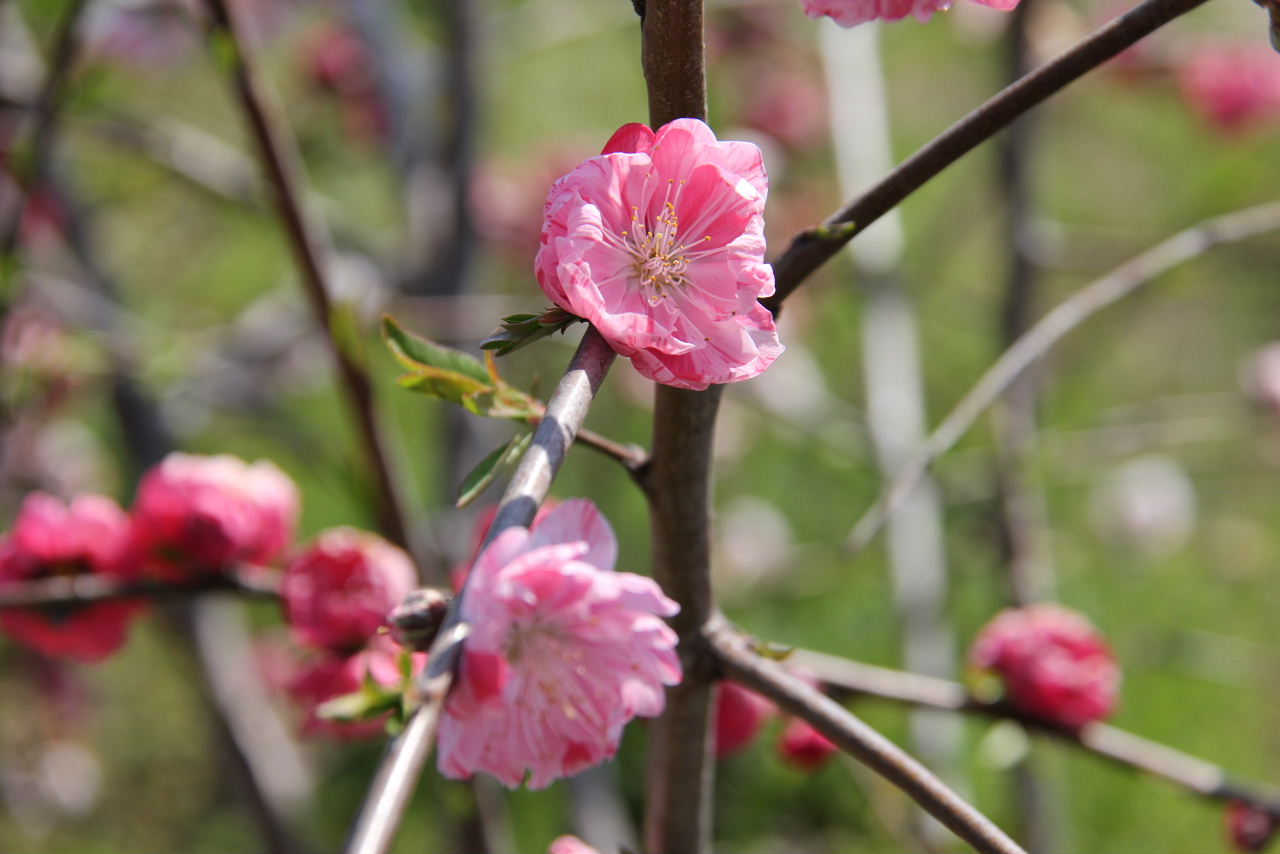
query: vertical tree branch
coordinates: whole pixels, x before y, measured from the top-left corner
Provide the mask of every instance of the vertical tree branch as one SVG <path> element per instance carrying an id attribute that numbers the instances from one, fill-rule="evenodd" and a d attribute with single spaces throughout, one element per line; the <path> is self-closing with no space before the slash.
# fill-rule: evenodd
<path id="1" fill-rule="evenodd" d="M 652 456 L 645 480 L 650 503 L 654 578 L 682 608 L 673 622 L 685 654 L 713 610 L 710 580 L 710 504 L 712 439 L 721 390 L 718 386 L 699 393 L 660 385 L 656 389 Z M 714 767 L 711 760 L 709 732 L 713 686 L 705 660 L 684 654 L 685 674 L 682 683 L 667 690 L 667 709 L 651 728 L 643 847 L 652 854 L 707 851 L 710 844 L 710 796 Z M 706 119 L 706 94 L 702 0 L 646 0 L 642 26 L 642 64 L 648 88 L 650 124 L 654 129 L 681 117 Z"/>
<path id="2" fill-rule="evenodd" d="M 1037 438 L 1036 414 L 1039 386 L 1038 366 L 1031 366 L 992 409 L 991 424 L 996 446 L 995 471 L 999 507 L 997 528 L 1006 569 L 1007 599 L 1015 608 L 1046 597 L 1053 587 L 1054 572 L 1050 549 L 1046 499 L 1042 488 L 1034 481 L 1033 460 Z M 1028 111 L 1011 124 L 999 142 L 996 179 L 1004 202 L 1004 236 L 1007 250 L 1008 268 L 998 332 L 999 350 L 1008 349 L 1033 323 L 1039 280 L 1035 254 L 1035 209 L 1031 162 L 1038 115 Z M 1038 770 L 1046 758 L 1028 754 L 1011 769 L 1017 813 L 1021 818 L 1019 837 L 1033 850 L 1057 850 L 1052 782 Z M 1010 84 L 1025 75 L 1031 67 L 1030 22 L 1041 4 L 1036 0 L 1023 0 L 1011 13 L 1005 38 L 1006 75 Z"/>
<path id="3" fill-rule="evenodd" d="M 375 404 L 373 387 L 366 371 L 336 337 L 326 270 L 328 240 L 322 224 L 306 215 L 299 190 L 302 169 L 294 141 L 275 121 L 256 78 L 249 41 L 244 37 L 226 0 L 204 0 L 214 25 L 212 37 L 224 36 L 230 49 L 230 68 L 235 94 L 258 152 L 268 186 L 297 264 L 301 281 L 314 314 L 336 362 L 340 382 L 375 485 L 379 525 L 386 536 L 398 544 L 413 551 L 401 485 L 395 475 Z M 418 560 L 420 574 L 428 569 L 424 560 Z"/>

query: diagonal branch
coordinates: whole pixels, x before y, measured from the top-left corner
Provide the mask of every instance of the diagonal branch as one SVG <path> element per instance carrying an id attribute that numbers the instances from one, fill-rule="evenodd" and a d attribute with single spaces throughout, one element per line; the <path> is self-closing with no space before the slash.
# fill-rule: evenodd
<path id="1" fill-rule="evenodd" d="M 1010 124 L 1014 119 L 1172 20 L 1206 2 L 1202 0 L 1148 0 L 1095 32 L 1061 55 L 1002 90 L 907 159 L 883 179 L 825 220 L 822 226 L 802 231 L 773 263 L 776 279 L 776 295 L 762 302 L 776 314 L 784 300 L 814 271 L 835 256 L 849 240 L 961 157 Z"/>
<path id="2" fill-rule="evenodd" d="M 469 628 L 462 618 L 460 609 L 467 592 L 466 584 L 452 602 L 438 635 L 429 652 L 428 667 L 418 687 L 419 709 L 409 719 L 403 732 L 389 746 L 355 822 L 344 850 L 350 854 L 378 854 L 389 850 L 435 738 L 441 712 Z M 530 526 L 585 417 L 587 411 L 616 355 L 593 328 L 588 329 L 538 424 L 530 446 L 508 484 L 485 544 L 510 526 Z"/>
<path id="3" fill-rule="evenodd" d="M 955 793 L 917 761 L 840 705 L 776 662 L 762 657 L 753 650 L 751 640 L 734 629 L 722 617 L 707 626 L 704 635 L 710 650 L 728 677 L 773 700 L 786 711 L 807 721 L 845 751 L 900 788 L 932 815 L 978 851 L 999 854 L 1025 854 L 1022 849 L 988 819 Z"/>
<path id="4" fill-rule="evenodd" d="M 1098 312 L 1144 286 L 1162 274 L 1220 244 L 1240 241 L 1280 228 L 1280 202 L 1273 202 L 1220 216 L 1186 229 L 1134 258 L 1080 290 L 1054 308 L 1019 338 L 986 372 L 923 443 L 854 526 L 846 542 L 846 550 L 853 555 L 865 548 L 921 481 L 936 460 L 957 443 L 979 417 L 1041 356 L 1068 334 Z"/>
<path id="5" fill-rule="evenodd" d="M 373 386 L 364 368 L 343 345 L 333 327 L 332 307 L 325 265 L 328 240 L 322 225 L 306 215 L 300 191 L 302 169 L 294 140 L 274 120 L 255 74 L 248 40 L 243 36 L 227 0 L 205 0 L 212 21 L 211 38 L 224 37 L 230 49 L 229 68 L 236 96 L 258 150 L 264 174 L 299 269 L 301 281 L 318 323 L 336 360 L 340 381 L 375 481 L 379 523 L 387 537 L 413 552 L 402 489 L 394 472 L 375 405 Z M 424 561 L 418 560 L 420 572 L 425 570 Z"/>
<path id="6" fill-rule="evenodd" d="M 970 696 L 961 684 L 930 677 L 878 667 L 807 650 L 797 650 L 788 658 L 787 663 L 822 681 L 828 689 L 851 695 L 874 697 L 912 705 L 1013 720 L 1027 728 L 1077 746 L 1085 751 L 1115 763 L 1165 780 L 1206 798 L 1244 801 L 1280 820 L 1280 791 L 1234 780 L 1219 766 L 1166 745 L 1106 724 L 1094 723 L 1075 730 L 1024 713 L 1004 703 L 984 703 Z"/>

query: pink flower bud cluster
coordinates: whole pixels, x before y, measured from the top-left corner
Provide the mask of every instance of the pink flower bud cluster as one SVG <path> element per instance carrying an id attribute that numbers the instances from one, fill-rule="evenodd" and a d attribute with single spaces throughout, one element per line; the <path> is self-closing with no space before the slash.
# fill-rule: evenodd
<path id="1" fill-rule="evenodd" d="M 266 562 L 276 557 L 291 538 L 298 511 L 297 488 L 276 466 L 264 461 L 250 465 L 230 456 L 207 457 L 173 454 L 144 475 L 132 512 L 126 514 L 112 499 L 83 494 L 66 503 L 44 493 L 33 493 L 24 501 L 12 531 L 0 541 L 0 584 L 64 576 L 98 575 L 128 581 L 147 579 L 178 583 L 221 572 L 239 562 Z M 146 607 L 137 600 L 126 599 L 42 609 L 7 609 L 0 613 L 0 628 L 18 641 L 46 655 L 93 661 L 103 660 L 125 644 L 129 622 Z"/>
<path id="2" fill-rule="evenodd" d="M 934 13 L 949 10 L 953 0 L 803 0 L 805 14 L 811 18 L 829 17 L 842 27 L 851 27 L 874 20 L 896 21 L 910 16 L 922 22 L 928 22 Z M 1017 6 L 1019 0 L 976 0 L 981 4 L 1000 11 L 1009 11 Z"/>
<path id="3" fill-rule="evenodd" d="M 993 673 L 1002 682 L 1007 700 L 1020 710 L 1071 728 L 1106 719 L 1116 708 L 1121 677 L 1120 669 L 1110 649 L 1095 627 L 1081 614 L 1056 604 L 1041 604 L 1002 612 L 983 628 L 970 650 L 970 663 L 979 670 Z"/>

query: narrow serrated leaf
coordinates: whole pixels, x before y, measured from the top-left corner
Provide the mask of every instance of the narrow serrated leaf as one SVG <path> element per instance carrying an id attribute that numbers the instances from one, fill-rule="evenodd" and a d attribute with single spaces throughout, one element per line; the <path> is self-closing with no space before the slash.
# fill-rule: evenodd
<path id="1" fill-rule="evenodd" d="M 456 502 L 458 508 L 464 507 L 472 502 L 493 482 L 504 467 L 511 465 L 521 456 L 531 440 L 532 434 L 525 432 L 516 435 L 507 443 L 494 450 L 478 463 L 465 478 L 459 489 L 459 496 Z"/>

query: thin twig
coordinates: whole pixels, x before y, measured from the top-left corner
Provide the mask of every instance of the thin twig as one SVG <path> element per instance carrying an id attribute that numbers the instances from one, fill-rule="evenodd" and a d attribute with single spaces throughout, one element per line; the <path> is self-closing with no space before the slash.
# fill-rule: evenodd
<path id="1" fill-rule="evenodd" d="M 1148 0 L 1092 34 L 1061 55 L 1001 91 L 908 158 L 882 180 L 826 219 L 822 226 L 804 231 L 795 237 L 789 247 L 773 263 L 776 280 L 776 295 L 762 302 L 776 313 L 784 300 L 813 272 L 830 259 L 854 236 L 954 162 L 1032 108 L 1168 22 L 1206 2 L 1202 0 Z"/>
<path id="2" fill-rule="evenodd" d="M 274 119 L 256 77 L 250 53 L 250 45 L 238 25 L 227 0 L 205 0 L 213 23 L 211 38 L 226 37 L 231 48 L 230 69 L 236 96 L 260 155 L 265 180 L 271 186 L 273 199 L 299 269 L 300 279 L 316 318 L 337 363 L 339 378 L 375 482 L 380 527 L 388 538 L 411 550 L 414 545 L 409 532 L 402 489 L 394 473 L 374 401 L 373 386 L 365 370 L 336 336 L 325 263 L 329 242 L 321 224 L 307 216 L 300 193 L 302 169 L 294 141 Z M 428 565 L 419 559 L 420 572 L 426 573 Z"/>
<path id="3" fill-rule="evenodd" d="M 1021 848 L 989 820 L 955 793 L 917 761 L 840 705 L 776 662 L 760 656 L 753 648 L 751 640 L 735 630 L 721 617 L 707 626 L 705 636 L 708 647 L 728 677 L 773 700 L 786 711 L 807 721 L 836 744 L 908 794 L 918 804 L 978 851 L 1002 854 L 1025 854 Z"/>
<path id="4" fill-rule="evenodd" d="M 408 719 L 404 732 L 391 742 L 358 815 L 344 850 L 350 854 L 381 854 L 389 849 L 435 739 L 441 707 L 449 690 L 469 628 L 460 614 L 467 590 L 465 585 L 453 601 L 428 658 L 429 664 L 418 687 L 419 710 Z M 594 329 L 589 327 L 533 435 L 532 441 L 509 483 L 485 544 L 509 527 L 530 526 L 582 423 L 589 407 L 616 355 Z"/>
<path id="5" fill-rule="evenodd" d="M 652 458 L 642 475 L 650 507 L 653 576 L 666 594 L 680 604 L 680 611 L 671 622 L 680 639 L 684 673 L 681 683 L 667 689 L 665 712 L 651 725 L 648 747 L 643 845 L 650 854 L 703 852 L 710 849 L 713 775 L 710 732 L 713 684 L 706 660 L 689 654 L 713 609 L 710 572 L 710 518 L 712 442 L 722 387 L 693 391 L 659 385 L 656 389 L 653 421 Z M 656 128 L 682 117 L 705 119 L 707 112 L 702 0 L 647 0 L 642 18 L 642 64 L 648 92 L 650 126 Z"/>
<path id="6" fill-rule="evenodd" d="M 1224 215 L 1201 223 L 1183 231 L 1139 255 L 1080 290 L 1054 308 L 1021 337 L 984 373 L 968 393 L 960 400 L 854 526 L 846 542 L 847 553 L 856 554 L 866 547 L 941 455 L 954 446 L 980 416 L 1023 372 L 1061 339 L 1104 308 L 1129 295 L 1172 268 L 1223 243 L 1238 242 L 1280 227 L 1280 203 L 1273 202 Z"/>
<path id="7" fill-rule="evenodd" d="M 970 696 L 962 685 L 944 680 L 883 668 L 811 651 L 795 649 L 786 663 L 824 683 L 829 690 L 943 710 L 980 714 L 995 718 L 1013 720 L 1027 728 L 1077 746 L 1085 751 L 1120 765 L 1158 777 L 1203 797 L 1220 800 L 1242 800 L 1264 810 L 1280 821 L 1280 790 L 1234 780 L 1224 768 L 1161 743 L 1103 723 L 1092 723 L 1076 730 L 1021 712 L 1006 703 L 984 703 Z"/>
<path id="8" fill-rule="evenodd" d="M 640 446 L 633 444 L 623 444 L 593 431 L 583 429 L 578 432 L 576 442 L 618 462 L 634 475 L 639 473 L 648 462 L 648 454 Z"/>
<path id="9" fill-rule="evenodd" d="M 89 604 L 126 598 L 165 599 L 180 599 L 209 593 L 228 592 L 263 598 L 279 597 L 280 581 L 279 572 L 246 565 L 182 583 L 167 583 L 156 581 L 138 581 L 97 574 L 43 578 L 20 582 L 8 582 L 0 586 L 0 609 L 37 607 L 50 608 Z"/>

